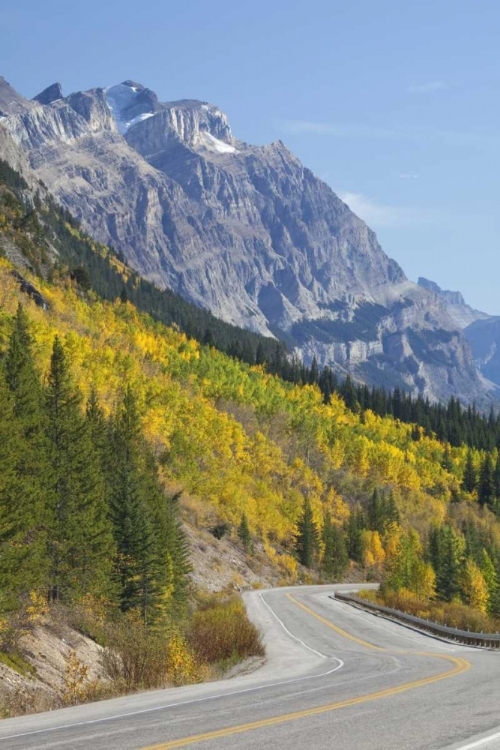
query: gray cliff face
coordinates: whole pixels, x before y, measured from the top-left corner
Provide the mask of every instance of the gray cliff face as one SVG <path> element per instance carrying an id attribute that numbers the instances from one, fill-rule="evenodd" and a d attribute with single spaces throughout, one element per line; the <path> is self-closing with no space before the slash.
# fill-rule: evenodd
<path id="1" fill-rule="evenodd" d="M 500 318 L 474 309 L 466 303 L 462 294 L 458 292 L 443 290 L 434 282 L 420 277 L 418 283 L 438 296 L 444 302 L 448 313 L 457 326 L 463 333 L 471 349 L 475 365 L 481 374 L 500 388 Z"/>
<path id="2" fill-rule="evenodd" d="M 234 138 L 225 115 L 215 105 L 191 100 L 161 103 L 153 92 L 130 80 L 118 85 L 53 99 L 56 91 L 40 97 L 26 109 L 15 110 L 2 122 L 29 160 L 36 174 L 97 239 L 117 247 L 137 270 L 160 286 L 167 286 L 225 320 L 285 339 L 308 362 L 313 358 L 373 383 L 402 386 L 437 399 L 458 395 L 466 401 L 482 399 L 491 387 L 477 372 L 468 346 L 439 294 L 410 283 L 397 263 L 386 256 L 372 231 L 330 189 L 299 162 L 280 141 L 263 147 L 252 146 Z"/>
<path id="3" fill-rule="evenodd" d="M 464 329 L 476 320 L 487 319 L 489 316 L 485 313 L 474 309 L 466 303 L 462 293 L 458 291 L 443 290 L 438 284 L 423 277 L 418 278 L 418 284 L 437 295 L 445 302 L 447 310 L 459 329 Z"/>
<path id="4" fill-rule="evenodd" d="M 500 316 L 494 316 L 487 319 L 479 320 L 473 323 L 465 329 L 464 333 L 470 344 L 475 361 L 484 376 L 500 387 Z"/>

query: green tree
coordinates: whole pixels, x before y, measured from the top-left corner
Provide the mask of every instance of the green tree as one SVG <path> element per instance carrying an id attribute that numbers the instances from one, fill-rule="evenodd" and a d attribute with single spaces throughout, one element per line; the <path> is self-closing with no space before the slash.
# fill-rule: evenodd
<path id="1" fill-rule="evenodd" d="M 252 540 L 247 518 L 245 513 L 242 513 L 241 520 L 237 532 L 244 549 L 247 554 L 251 554 L 253 551 L 253 547 Z"/>
<path id="2" fill-rule="evenodd" d="M 436 574 L 436 585 L 438 597 L 446 601 L 451 601 L 459 597 L 461 587 L 460 582 L 464 562 L 465 544 L 464 536 L 458 533 L 448 523 L 432 530 L 429 539 L 429 556 Z"/>
<path id="3" fill-rule="evenodd" d="M 317 526 L 314 520 L 312 509 L 309 500 L 306 498 L 303 505 L 302 514 L 297 524 L 296 547 L 298 558 L 301 564 L 307 567 L 313 567 L 315 560 L 315 556 L 318 545 L 318 531 Z"/>
<path id="4" fill-rule="evenodd" d="M 481 506 L 486 506 L 491 509 L 495 509 L 496 503 L 495 469 L 494 467 L 492 457 L 490 453 L 486 453 L 481 466 L 478 485 L 478 500 Z"/>
<path id="5" fill-rule="evenodd" d="M 324 518 L 322 533 L 323 549 L 323 567 L 326 574 L 335 578 L 341 578 L 348 566 L 349 561 L 344 536 L 341 529 L 337 525 L 332 523 L 330 513 L 326 512 Z"/>
<path id="6" fill-rule="evenodd" d="M 103 478 L 99 458 L 93 449 L 89 426 L 82 413 L 80 394 L 72 382 L 67 357 L 60 341 L 57 336 L 54 341 L 46 391 L 47 432 L 49 443 L 49 456 L 52 474 L 52 524 L 49 543 L 51 568 L 50 573 L 50 595 L 52 599 L 70 599 L 81 596 L 88 592 L 101 595 L 109 593 L 110 587 L 113 543 L 110 523 L 108 517 Z"/>
<path id="7" fill-rule="evenodd" d="M 145 625 L 153 622 L 164 600 L 169 584 L 173 593 L 173 558 L 165 547 L 170 530 L 168 526 L 163 496 L 150 466 L 148 471 L 138 409 L 132 389 L 127 386 L 114 421 L 112 462 L 107 469 L 111 515 L 117 548 L 116 573 L 119 589 L 119 598 L 122 611 L 138 609 Z"/>
<path id="8" fill-rule="evenodd" d="M 20 469 L 26 446 L 20 421 L 15 417 L 13 399 L 4 377 L 4 373 L 0 369 L 0 556 L 2 571 L 0 579 L 0 611 L 4 612 L 16 609 L 19 605 L 21 597 L 40 584 L 39 560 L 33 553 L 33 547 L 30 543 L 30 535 L 34 533 L 31 524 L 33 519 L 30 509 L 23 501 L 29 488 Z"/>
<path id="9" fill-rule="evenodd" d="M 172 597 L 173 610 L 169 614 L 175 617 L 181 617 L 185 612 L 189 587 L 189 575 L 192 570 L 189 545 L 180 516 L 179 504 L 181 493 L 179 492 L 172 496 L 164 499 L 164 505 L 166 517 L 166 527 L 168 532 L 165 538 L 165 553 L 168 561 L 172 560 L 172 573 L 168 580 L 172 588 Z"/>
<path id="10" fill-rule="evenodd" d="M 15 471 L 17 478 L 17 493 L 15 499 L 16 524 L 11 528 L 10 545 L 11 558 L 17 560 L 13 567 L 20 566 L 17 576 L 19 582 L 18 591 L 25 594 L 31 589 L 43 590 L 47 583 L 48 565 L 47 534 L 52 522 L 50 507 L 50 470 L 48 458 L 48 445 L 45 433 L 46 425 L 41 384 L 35 367 L 28 320 L 23 308 L 19 305 L 13 322 L 13 326 L 5 357 L 5 379 L 3 387 L 9 386 L 11 416 L 2 418 L 4 430 L 12 429 L 18 447 Z"/>
<path id="11" fill-rule="evenodd" d="M 364 514 L 362 510 L 360 509 L 352 511 L 346 525 L 347 549 L 349 558 L 357 562 L 362 562 L 363 552 L 364 554 L 362 533 L 366 528 L 366 523 Z"/>
<path id="12" fill-rule="evenodd" d="M 497 618 L 500 614 L 500 584 L 498 576 L 498 572 L 492 559 L 486 550 L 483 547 L 481 561 L 479 566 L 488 590 L 488 613 Z"/>
<path id="13" fill-rule="evenodd" d="M 475 467 L 473 462 L 472 451 L 469 449 L 467 453 L 466 462 L 463 475 L 462 482 L 462 487 L 466 492 L 471 493 L 476 489 L 477 483 L 477 476 Z"/>

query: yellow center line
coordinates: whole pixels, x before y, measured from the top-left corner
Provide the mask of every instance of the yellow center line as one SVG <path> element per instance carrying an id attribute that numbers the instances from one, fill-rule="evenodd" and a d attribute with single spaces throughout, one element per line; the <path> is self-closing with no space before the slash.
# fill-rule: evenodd
<path id="1" fill-rule="evenodd" d="M 387 649 L 377 646 L 371 643 L 356 637 L 334 625 L 333 623 L 320 615 L 293 597 L 290 593 L 285 594 L 289 600 L 319 621 L 345 638 L 370 649 L 380 651 L 387 651 Z"/>
<path id="2" fill-rule="evenodd" d="M 396 653 L 414 653 L 415 655 L 432 657 L 448 661 L 454 665 L 452 669 L 445 672 L 365 695 L 278 716 L 190 736 L 146 747 L 142 750 L 171 750 L 206 741 L 218 739 L 307 717 L 318 715 L 332 711 L 396 695 L 458 675 L 468 670 L 471 666 L 469 662 L 461 658 L 443 654 L 420 652 L 405 652 L 400 651 Z M 380 647 L 358 638 L 344 631 L 288 594 L 288 598 L 295 604 L 328 627 L 344 637 L 370 649 L 388 653 L 396 652 Z"/>

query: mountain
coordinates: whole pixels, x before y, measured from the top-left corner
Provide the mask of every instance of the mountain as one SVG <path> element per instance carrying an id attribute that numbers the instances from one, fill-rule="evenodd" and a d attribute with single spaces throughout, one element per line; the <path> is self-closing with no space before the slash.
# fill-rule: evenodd
<path id="1" fill-rule="evenodd" d="M 420 277 L 418 284 L 434 293 L 445 302 L 449 314 L 462 331 L 470 346 L 476 366 L 483 376 L 500 388 L 500 316 L 493 316 L 474 309 L 465 302 L 463 295 L 459 292 L 443 290 L 433 281 Z"/>
<path id="2" fill-rule="evenodd" d="M 500 387 L 500 316 L 494 316 L 484 319 L 476 320 L 463 331 L 471 347 L 472 353 L 477 366 L 485 377 Z"/>
<path id="3" fill-rule="evenodd" d="M 372 384 L 403 387 L 436 400 L 456 395 L 466 402 L 487 400 L 493 388 L 477 371 L 469 348 L 443 298 L 409 281 L 398 264 L 384 253 L 372 231 L 279 141 L 266 146 L 252 146 L 233 137 L 226 115 L 216 105 L 192 100 L 161 103 L 155 93 L 130 79 L 114 86 L 64 95 L 56 83 L 29 102 L 9 88 L 2 88 L 3 98 L 12 102 L 2 123 L 29 161 L 32 171 L 97 240 L 111 244 L 144 276 L 163 288 L 167 287 L 224 320 L 286 341 L 307 363 L 314 359 Z"/>
<path id="4" fill-rule="evenodd" d="M 459 329 L 464 329 L 471 324 L 479 320 L 485 320 L 491 317 L 486 313 L 476 310 L 467 304 L 461 292 L 457 291 L 444 290 L 436 283 L 421 276 L 418 280 L 418 284 L 422 287 L 434 293 L 445 302 L 447 310 Z"/>

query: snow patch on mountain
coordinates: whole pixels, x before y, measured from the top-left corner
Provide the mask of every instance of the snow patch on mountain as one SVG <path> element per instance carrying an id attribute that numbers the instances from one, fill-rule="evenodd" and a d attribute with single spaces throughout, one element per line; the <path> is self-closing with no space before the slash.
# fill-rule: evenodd
<path id="1" fill-rule="evenodd" d="M 122 83 L 104 89 L 108 106 L 112 113 L 120 133 L 123 135 L 135 124 L 153 116 L 155 112 L 144 112 L 132 117 L 126 113 L 134 106 L 140 92 L 139 88 Z"/>
<path id="2" fill-rule="evenodd" d="M 200 136 L 200 143 L 208 150 L 214 152 L 226 154 L 229 153 L 236 153 L 237 149 L 233 146 L 220 140 L 207 131 L 201 131 Z"/>

